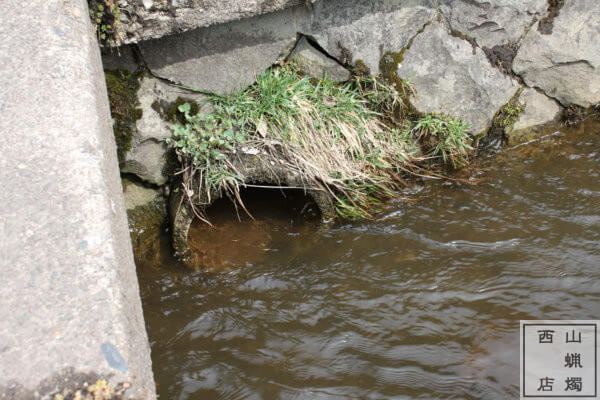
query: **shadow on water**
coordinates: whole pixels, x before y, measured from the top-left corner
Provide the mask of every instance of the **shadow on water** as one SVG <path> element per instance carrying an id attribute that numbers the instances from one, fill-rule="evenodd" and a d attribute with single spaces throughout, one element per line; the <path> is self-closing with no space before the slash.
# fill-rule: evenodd
<path id="1" fill-rule="evenodd" d="M 192 246 L 209 271 L 181 272 L 173 260 L 139 267 L 141 291 L 159 394 L 166 399 L 339 399 L 362 398 L 441 399 L 517 399 L 519 391 L 519 319 L 595 319 L 600 308 L 600 123 L 590 120 L 583 125 L 564 129 L 537 142 L 504 150 L 481 160 L 478 185 L 429 181 L 416 185 L 406 194 L 416 202 L 390 201 L 376 220 L 325 226 L 297 217 L 306 200 L 264 199 L 261 191 L 246 194 L 255 222 L 242 215 L 239 223 L 233 209 L 225 203 L 211 211 L 219 229 L 195 224 L 191 233 Z"/>
<path id="2" fill-rule="evenodd" d="M 240 194 L 245 210 L 227 197 L 215 201 L 207 210 L 206 215 L 212 226 L 197 220 L 192 225 L 189 232 L 191 255 L 191 264 L 210 271 L 220 271 L 237 266 L 245 266 L 250 267 L 263 259 L 269 252 L 277 248 L 281 238 L 288 236 L 297 237 L 311 234 L 320 218 L 318 208 L 310 196 L 298 189 L 272 189 L 248 187 L 241 190 Z"/>

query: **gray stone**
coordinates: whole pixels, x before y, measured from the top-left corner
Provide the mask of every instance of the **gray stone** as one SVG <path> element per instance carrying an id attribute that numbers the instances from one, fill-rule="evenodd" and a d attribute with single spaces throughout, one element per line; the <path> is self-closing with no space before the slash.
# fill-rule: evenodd
<path id="1" fill-rule="evenodd" d="M 553 100 L 533 89 L 527 88 L 526 87 L 519 97 L 518 101 L 522 104 L 524 104 L 523 112 L 513 127 L 513 131 L 518 131 L 532 128 L 555 120 L 558 116 L 562 108 Z"/>
<path id="2" fill-rule="evenodd" d="M 351 6 L 344 0 L 317 1 L 313 6 L 312 12 L 305 6 L 294 7 L 273 13 L 220 25 L 195 30 L 180 34 L 140 43 L 141 54 L 149 67 L 155 74 L 192 88 L 218 93 L 228 93 L 242 89 L 254 82 L 255 76 L 288 55 L 297 38 L 297 32 L 313 37 L 328 54 L 344 64 L 362 60 L 374 74 L 378 72 L 380 59 L 389 51 L 397 52 L 404 48 L 414 35 L 435 17 L 436 11 L 429 0 L 391 1 L 360 0 L 353 2 Z"/>
<path id="3" fill-rule="evenodd" d="M 255 81 L 255 76 L 261 73 L 283 56 L 287 56 L 296 40 L 298 29 L 296 21 L 308 12 L 305 6 L 207 28 L 198 29 L 181 34 L 173 35 L 156 40 L 146 41 L 139 44 L 142 55 L 149 68 L 157 75 L 192 88 L 218 93 L 229 93 L 243 89 Z"/>
<path id="4" fill-rule="evenodd" d="M 349 71 L 334 60 L 328 57 L 311 45 L 305 37 L 302 37 L 297 44 L 289 58 L 294 61 L 301 70 L 309 76 L 320 79 L 326 77 L 330 80 L 340 82 L 349 80 L 350 75 Z"/>
<path id="5" fill-rule="evenodd" d="M 0 181 L 5 189 L 0 191 L 1 222 L 0 267 L 3 277 L 0 294 L 0 398 L 21 399 L 46 398 L 64 389 L 105 377 L 113 388 L 124 381 L 132 385 L 123 398 L 152 399 L 156 397 L 147 338 L 126 219 L 114 138 L 111 127 L 106 90 L 97 42 L 88 17 L 87 3 L 83 0 L 31 0 L 25 8 L 20 0 L 0 1 L 0 35 L 3 39 L 0 43 L 0 145 Z"/>
<path id="6" fill-rule="evenodd" d="M 548 6 L 547 0 L 497 0 L 493 1 L 485 0 L 445 0 L 440 9 L 447 19 L 452 29 L 474 39 L 480 47 L 486 47 L 491 48 L 497 45 L 503 45 L 517 42 L 534 20 L 542 18 L 546 13 Z"/>
<path id="7" fill-rule="evenodd" d="M 410 80 L 417 93 L 410 100 L 419 111 L 427 113 L 431 112 L 442 113 L 461 118 L 471 125 L 470 131 L 475 134 L 484 133 L 490 126 L 493 118 L 498 109 L 509 101 L 518 89 L 518 84 L 495 68 L 491 66 L 482 50 L 462 39 L 450 36 L 446 28 L 438 22 L 434 22 L 415 38 L 411 47 L 404 53 L 404 60 L 398 67 L 398 77 Z"/>
<path id="8" fill-rule="evenodd" d="M 127 181 L 123 184 L 125 205 L 127 211 L 132 210 L 138 207 L 143 207 L 154 202 L 162 197 L 160 189 L 145 186 L 139 183 L 131 181 Z"/>
<path id="9" fill-rule="evenodd" d="M 505 132 L 509 145 L 513 145 L 535 139 L 548 132 L 548 128 L 552 129 L 557 121 L 562 109 L 556 101 L 533 89 L 525 88 L 519 96 L 518 100 L 519 104 L 523 105 L 523 111 L 513 126 L 507 126 Z"/>
<path id="10" fill-rule="evenodd" d="M 131 17 L 122 22 L 120 28 L 123 43 L 131 43 L 160 37 L 208 26 L 252 17 L 284 9 L 293 6 L 304 4 L 306 0 L 244 0 L 222 1 L 190 0 L 177 0 L 168 2 L 155 0 L 130 0 L 122 8 L 121 14 Z"/>
<path id="11" fill-rule="evenodd" d="M 126 155 L 124 161 L 121 165 L 121 172 L 134 174 L 146 182 L 157 185 L 164 185 L 168 180 L 168 174 L 166 168 L 167 163 L 166 158 L 168 147 L 166 143 L 153 140 L 148 140 L 134 146 Z"/>
<path id="12" fill-rule="evenodd" d="M 387 1 L 357 0 L 350 3 L 343 0 L 331 0 L 314 3 L 314 14 L 308 26 L 302 28 L 301 32 L 312 35 L 325 50 L 332 56 L 345 63 L 354 63 L 358 60 L 363 61 L 373 74 L 377 74 L 379 70 L 379 63 L 386 52 L 398 52 L 404 48 L 413 36 L 436 16 L 437 12 L 431 1 L 423 0 L 399 0 Z"/>
<path id="13" fill-rule="evenodd" d="M 520 75 L 528 86 L 541 89 L 545 94 L 558 100 L 562 105 L 566 106 L 574 104 L 585 107 L 600 103 L 600 2 L 593 0 L 568 0 L 553 21 L 553 29 L 550 35 L 542 34 L 538 29 L 532 28 L 525 38 L 513 62 L 513 70 L 516 74 Z"/>
<path id="14" fill-rule="evenodd" d="M 126 154 L 121 166 L 121 172 L 134 174 L 144 181 L 156 185 L 162 185 L 168 181 L 168 176 L 166 156 L 168 149 L 164 139 L 172 137 L 173 124 L 165 120 L 165 116 L 156 107 L 161 104 L 167 105 L 173 102 L 179 97 L 181 97 L 195 101 L 202 101 L 205 96 L 171 86 L 152 77 L 147 76 L 142 79 L 137 94 L 139 106 L 142 110 L 142 117 L 136 121 L 136 125 L 132 131 L 131 148 Z"/>

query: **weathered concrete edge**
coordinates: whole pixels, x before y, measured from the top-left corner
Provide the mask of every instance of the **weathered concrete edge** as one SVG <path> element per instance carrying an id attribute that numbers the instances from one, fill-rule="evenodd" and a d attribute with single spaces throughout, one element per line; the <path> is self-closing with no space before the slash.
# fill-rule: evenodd
<path id="1" fill-rule="evenodd" d="M 89 20 L 86 0 L 33 0 L 26 5 L 16 0 L 0 1 L 0 38 L 0 85 L 0 200 L 0 271 L 3 277 L 0 296 L 0 399 L 46 398 L 68 386 L 73 387 L 105 377 L 113 387 L 127 381 L 131 386 L 124 398 L 156 399 L 148 344 L 128 230 L 105 84 L 98 46 Z"/>
<path id="2" fill-rule="evenodd" d="M 129 17 L 125 21 L 121 21 L 120 30 L 122 38 L 122 44 L 130 44 L 142 41 L 180 33 L 199 28 L 222 24 L 265 14 L 304 4 L 311 4 L 315 0 L 236 0 L 208 2 L 200 0 L 189 0 L 185 6 L 174 7 L 170 2 L 166 4 L 160 1 L 132 0 L 122 9 Z"/>

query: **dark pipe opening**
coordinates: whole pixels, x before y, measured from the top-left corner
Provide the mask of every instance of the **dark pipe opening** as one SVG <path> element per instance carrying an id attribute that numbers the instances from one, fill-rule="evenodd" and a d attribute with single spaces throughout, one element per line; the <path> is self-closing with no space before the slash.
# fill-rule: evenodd
<path id="1" fill-rule="evenodd" d="M 252 265 L 278 246 L 286 246 L 285 240 L 289 238 L 300 238 L 303 232 L 311 231 L 320 219 L 320 212 L 312 197 L 300 189 L 288 189 L 257 187 L 245 187 L 240 189 L 240 196 L 245 207 L 252 217 L 249 216 L 243 208 L 228 197 L 219 198 L 205 210 L 206 218 L 214 225 L 212 227 L 198 219 L 193 222 L 188 235 L 191 264 L 195 267 L 217 270 L 233 266 Z"/>
<path id="2" fill-rule="evenodd" d="M 312 197 L 300 189 L 281 189 L 268 185 L 255 185 L 260 187 L 241 187 L 240 196 L 245 207 L 255 220 L 271 219 L 285 220 L 292 224 L 321 217 L 319 210 Z M 233 219 L 244 221 L 251 219 L 240 205 L 236 204 L 231 198 L 222 197 L 209 206 L 206 210 L 206 214 L 210 223 L 217 224 Z"/>

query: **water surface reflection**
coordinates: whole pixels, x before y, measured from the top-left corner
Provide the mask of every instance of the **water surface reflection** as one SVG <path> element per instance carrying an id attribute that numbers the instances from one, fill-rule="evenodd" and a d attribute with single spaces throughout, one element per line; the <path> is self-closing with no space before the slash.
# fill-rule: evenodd
<path id="1" fill-rule="evenodd" d="M 505 151 L 484 161 L 480 175 L 485 181 L 476 186 L 427 182 L 413 189 L 414 203 L 390 202 L 376 220 L 317 229 L 291 224 L 262 227 L 272 239 L 267 248 L 256 242 L 260 255 L 253 262 L 221 272 L 179 273 L 172 265 L 139 265 L 141 288 L 159 394 L 164 399 L 505 399 L 518 397 L 519 319 L 595 319 L 600 313 L 600 125 L 589 123 L 536 143 Z"/>

